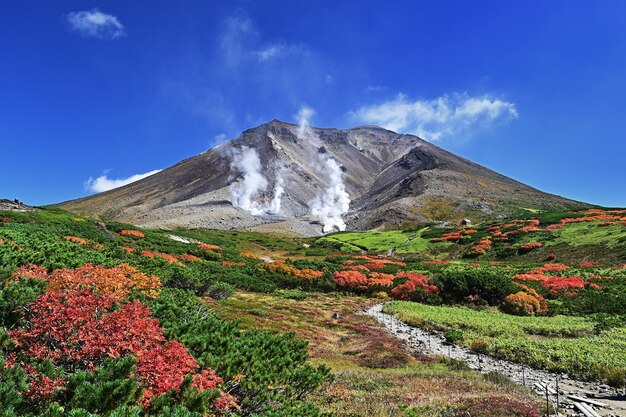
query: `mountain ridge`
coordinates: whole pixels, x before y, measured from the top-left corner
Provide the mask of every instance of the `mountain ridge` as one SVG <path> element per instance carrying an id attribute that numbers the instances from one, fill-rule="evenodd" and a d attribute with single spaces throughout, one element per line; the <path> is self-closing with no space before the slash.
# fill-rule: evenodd
<path id="1" fill-rule="evenodd" d="M 348 229 L 360 230 L 393 228 L 430 221 L 457 221 L 463 217 L 505 216 L 512 208 L 582 208 L 590 205 L 540 191 L 445 150 L 416 136 L 398 133 L 376 126 L 359 126 L 349 129 L 321 128 L 282 122 L 275 119 L 242 132 L 239 136 L 200 154 L 186 159 L 158 173 L 131 184 L 102 193 L 57 204 L 63 208 L 80 213 L 152 227 L 186 227 L 283 231 L 304 235 L 320 234 L 324 223 L 345 222 Z M 245 178 L 259 180 L 264 187 L 249 195 Z M 234 206 L 234 190 L 239 190 L 244 199 L 247 211 Z M 280 212 L 273 215 L 269 207 L 279 200 Z M 316 216 L 313 203 L 316 199 L 321 209 Z M 347 194 L 351 209 L 346 210 L 345 200 Z M 248 171 L 250 163 L 256 166 L 256 171 Z"/>

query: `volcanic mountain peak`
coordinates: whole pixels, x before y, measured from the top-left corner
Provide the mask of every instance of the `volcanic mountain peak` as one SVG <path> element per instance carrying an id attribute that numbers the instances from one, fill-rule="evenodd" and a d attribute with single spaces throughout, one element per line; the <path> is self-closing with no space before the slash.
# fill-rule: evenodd
<path id="1" fill-rule="evenodd" d="M 273 121 L 245 131 L 234 139 L 137 182 L 106 192 L 59 204 L 64 208 L 78 212 L 153 227 L 186 227 L 285 231 L 308 235 L 339 229 L 364 229 L 397 227 L 427 221 L 455 221 L 463 217 L 480 217 L 488 215 L 503 215 L 518 207 L 553 208 L 578 208 L 584 204 L 539 191 L 444 150 L 413 135 L 400 134 L 375 126 L 361 126 L 349 129 L 321 128 Z"/>

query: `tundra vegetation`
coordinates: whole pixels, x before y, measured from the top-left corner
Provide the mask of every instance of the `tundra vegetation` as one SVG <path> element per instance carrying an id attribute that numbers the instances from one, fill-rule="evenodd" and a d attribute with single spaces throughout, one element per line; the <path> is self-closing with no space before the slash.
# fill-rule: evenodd
<path id="1" fill-rule="evenodd" d="M 149 230 L 109 221 L 98 221 L 52 208 L 40 208 L 30 212 L 0 212 L 0 409 L 3 416 L 193 416 L 216 415 L 267 416 L 372 415 L 540 415 L 540 405 L 522 388 L 509 386 L 496 378 L 487 379 L 455 363 L 438 358 L 409 354 L 371 319 L 354 313 L 376 302 L 392 300 L 384 309 L 411 324 L 447 332 L 452 341 L 497 357 L 623 387 L 626 377 L 626 211 L 607 209 L 541 212 L 520 210 L 514 219 L 460 228 L 426 224 L 411 230 L 380 232 L 345 232 L 314 238 L 244 232 L 201 230 Z"/>

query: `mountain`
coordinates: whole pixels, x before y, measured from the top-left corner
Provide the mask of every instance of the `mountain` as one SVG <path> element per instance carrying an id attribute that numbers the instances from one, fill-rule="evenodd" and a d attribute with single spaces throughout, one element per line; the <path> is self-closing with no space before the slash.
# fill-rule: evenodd
<path id="1" fill-rule="evenodd" d="M 275 120 L 248 130 L 226 143 L 134 183 L 102 193 L 58 204 L 61 208 L 84 214 L 127 222 L 147 227 L 173 227 L 259 230 L 292 232 L 303 235 L 314 235 L 337 228 L 358 229 L 381 229 L 408 226 L 427 221 L 457 221 L 466 217 L 476 221 L 487 217 L 504 216 L 518 208 L 550 208 L 577 209 L 588 205 L 540 191 L 453 154 L 415 136 L 400 134 L 376 126 L 363 126 L 345 130 L 294 125 Z"/>

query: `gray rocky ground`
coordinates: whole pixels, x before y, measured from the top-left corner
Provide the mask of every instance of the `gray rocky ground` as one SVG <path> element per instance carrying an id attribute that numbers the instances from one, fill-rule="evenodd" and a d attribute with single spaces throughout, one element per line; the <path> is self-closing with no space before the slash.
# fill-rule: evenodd
<path id="1" fill-rule="evenodd" d="M 572 395 L 605 404 L 605 407 L 592 405 L 594 412 L 603 417 L 626 416 L 626 398 L 622 393 L 606 385 L 599 383 L 574 380 L 563 375 L 536 369 L 483 355 L 479 355 L 469 349 L 447 343 L 441 332 L 430 332 L 409 325 L 382 311 L 384 304 L 380 303 L 362 312 L 373 317 L 385 326 L 396 337 L 402 340 L 409 349 L 447 357 L 464 362 L 472 369 L 483 373 L 496 372 L 506 376 L 513 382 L 524 385 L 534 391 L 545 400 L 547 384 L 549 401 L 556 405 L 557 395 L 556 383 L 558 378 L 558 397 L 561 410 L 560 416 L 585 416 L 574 407 L 576 402 L 580 403 L 585 401 L 575 401 L 567 397 Z"/>

